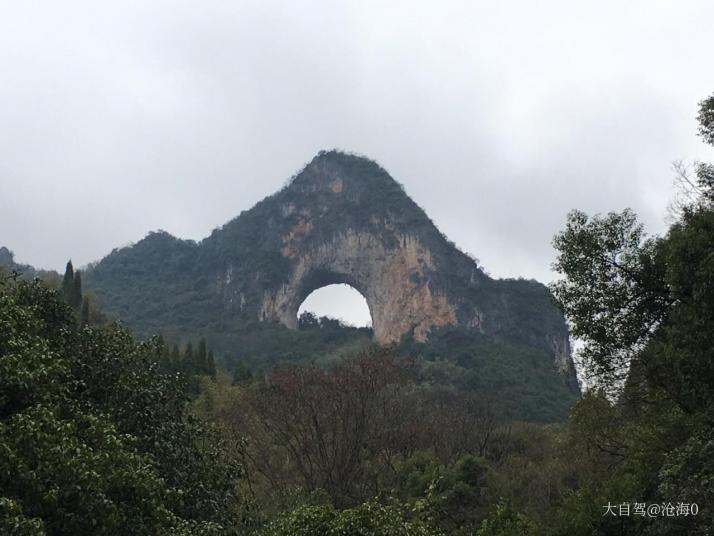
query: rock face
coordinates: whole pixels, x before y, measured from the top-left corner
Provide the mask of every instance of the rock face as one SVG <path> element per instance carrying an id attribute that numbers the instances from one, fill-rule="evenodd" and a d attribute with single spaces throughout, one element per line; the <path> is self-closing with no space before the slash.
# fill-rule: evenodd
<path id="1" fill-rule="evenodd" d="M 262 321 L 278 321 L 291 328 L 297 327 L 297 310 L 311 292 L 327 285 L 339 283 L 348 284 L 365 296 L 371 315 L 375 338 L 379 343 L 396 343 L 406 334 L 424 343 L 433 328 L 464 324 L 480 329 L 482 312 L 460 296 L 461 286 L 475 287 L 487 278 L 473 261 L 448 244 L 425 214 L 384 170 L 369 160 L 346 154 L 332 152 L 319 154 L 285 189 L 262 203 L 270 205 L 270 212 L 260 205 L 227 225 L 206 240 L 206 247 L 211 249 L 214 242 L 222 242 L 224 233 L 252 218 L 256 208 L 265 224 L 262 235 L 254 238 L 259 244 L 272 245 L 273 264 L 283 267 L 279 276 L 266 281 L 262 273 L 258 274 L 259 285 L 249 277 L 234 277 L 241 269 L 238 262 L 229 262 L 215 276 L 224 302 L 230 310 L 238 304 L 238 313 L 256 315 Z M 457 280 L 454 269 L 461 271 L 467 280 Z M 447 290 L 455 285 L 456 292 Z"/>
<path id="2" fill-rule="evenodd" d="M 441 330 L 458 329 L 514 340 L 549 352 L 556 367 L 574 379 L 567 328 L 561 314 L 551 302 L 547 288 L 535 281 L 491 279 L 475 262 L 444 237 L 424 212 L 378 164 L 364 158 L 333 151 L 320 153 L 280 191 L 257 204 L 198 243 L 177 240 L 166 233 L 154 233 L 131 248 L 116 250 L 86 274 L 85 283 L 94 288 L 102 304 L 110 310 L 129 285 L 143 285 L 147 293 L 158 292 L 176 294 L 170 315 L 189 317 L 202 307 L 220 322 L 233 318 L 275 321 L 295 329 L 299 306 L 312 291 L 330 284 L 346 283 L 364 295 L 371 314 L 375 339 L 381 343 L 396 343 L 405 337 L 424 342 Z M 152 318 L 159 326 L 165 311 L 152 309 L 154 301 L 149 297 L 122 307 L 121 315 L 130 325 L 133 317 Z M 143 276 L 123 279 L 123 273 L 142 271 Z M 158 257 L 154 265 L 144 259 Z M 145 266 L 135 266 L 139 257 Z"/>
<path id="3" fill-rule="evenodd" d="M 412 332 L 417 340 L 424 342 L 431 328 L 457 324 L 456 308 L 444 295 L 432 293 L 428 276 L 436 270 L 429 250 L 419 243 L 417 238 L 409 235 L 395 236 L 397 246 L 389 248 L 381 238 L 370 233 L 347 230 L 333 238 L 330 242 L 311 247 L 302 247 L 302 239 L 313 227 L 310 222 L 299 223 L 284 238 L 286 244 L 280 252 L 295 261 L 287 282 L 265 293 L 260 312 L 261 319 L 279 321 L 291 328 L 297 327 L 297 313 L 301 304 L 312 291 L 330 284 L 345 283 L 358 290 L 365 298 L 371 314 L 376 341 L 383 343 L 399 342 L 402 335 Z"/>

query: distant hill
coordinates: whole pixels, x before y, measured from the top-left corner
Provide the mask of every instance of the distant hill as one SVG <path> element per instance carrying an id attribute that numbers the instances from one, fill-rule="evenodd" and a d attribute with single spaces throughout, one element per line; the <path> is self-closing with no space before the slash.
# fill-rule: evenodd
<path id="1" fill-rule="evenodd" d="M 14 253 L 5 246 L 0 246 L 0 272 L 3 270 L 9 273 L 15 272 L 23 278 L 32 279 L 36 277 L 44 280 L 47 282 L 56 282 L 60 279 L 56 271 L 37 269 L 30 265 L 17 263 L 14 257 Z"/>

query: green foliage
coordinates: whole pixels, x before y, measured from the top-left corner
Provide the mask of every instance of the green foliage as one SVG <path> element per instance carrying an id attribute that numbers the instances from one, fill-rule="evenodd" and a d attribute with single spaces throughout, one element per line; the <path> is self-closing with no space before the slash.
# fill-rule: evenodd
<path id="1" fill-rule="evenodd" d="M 281 324 L 249 321 L 236 323 L 235 332 L 225 339 L 221 336 L 216 337 L 220 343 L 225 343 L 229 340 L 235 341 L 232 352 L 224 355 L 224 363 L 227 369 L 231 370 L 240 362 L 254 371 L 261 369 L 267 370 L 281 363 L 296 362 L 327 361 L 351 350 L 373 345 L 372 330 L 368 328 L 358 328 L 345 325 L 336 320 L 324 318 L 319 320 L 316 326 L 303 326 L 297 330 L 289 329 Z"/>
<path id="2" fill-rule="evenodd" d="M 330 506 L 303 506 L 283 515 L 261 534 L 267 536 L 340 536 L 439 536 L 442 532 L 418 521 L 408 519 L 402 511 L 394 506 L 387 506 L 374 502 L 366 502 L 356 507 L 343 510 L 336 510 Z"/>
<path id="3" fill-rule="evenodd" d="M 648 353 L 648 358 L 651 362 L 645 369 L 652 382 L 665 391 L 689 412 L 711 409 L 714 386 L 714 346 L 711 341 L 711 335 L 714 331 L 714 240 L 714 209 L 695 211 L 686 211 L 681 221 L 674 225 L 660 247 L 667 266 L 664 279 L 674 302 L 668 323 L 663 324 Z"/>
<path id="4" fill-rule="evenodd" d="M 428 344 L 418 343 L 412 340 L 403 340 L 399 350 L 401 354 L 417 357 L 425 382 L 456 388 L 464 392 L 476 392 L 492 396 L 496 408 L 501 415 L 514 419 L 544 422 L 562 421 L 566 419 L 571 405 L 578 397 L 572 385 L 560 375 L 556 374 L 552 355 L 529 345 L 459 329 L 447 329 L 438 331 L 431 336 Z"/>
<path id="5" fill-rule="evenodd" d="M 554 240 L 560 254 L 556 266 L 567 278 L 555 285 L 554 293 L 574 325 L 574 332 L 586 341 L 583 355 L 599 386 L 611 396 L 589 395 L 575 406 L 569 426 L 569 441 L 578 483 L 555 511 L 551 524 L 563 534 L 707 534 L 714 521 L 711 512 L 665 519 L 604 517 L 592 505 L 612 502 L 689 503 L 709 504 L 714 494 L 711 427 L 714 420 L 714 351 L 711 339 L 714 328 L 714 212 L 706 203 L 696 202 L 684 208 L 680 218 L 663 238 L 643 240 L 642 229 L 630 212 L 589 219 L 581 213 L 571 214 L 567 229 Z M 702 133 L 706 137 L 708 116 L 702 111 Z"/>
<path id="6" fill-rule="evenodd" d="M 69 304 L 73 303 L 72 302 L 74 291 L 74 269 L 71 260 L 67 263 L 62 283 L 62 294 L 65 300 Z"/>
<path id="7" fill-rule="evenodd" d="M 614 385 L 626 375 L 629 364 L 641 345 L 666 317 L 670 301 L 669 292 L 662 282 L 664 266 L 654 240 L 645 239 L 643 229 L 632 212 L 626 209 L 620 214 L 612 213 L 605 217 L 596 216 L 590 219 L 582 212 L 574 211 L 569 214 L 566 229 L 555 237 L 553 244 L 559 252 L 554 268 L 567 277 L 552 284 L 552 291 L 572 324 L 573 335 L 582 339 L 586 344 L 582 354 L 592 378 L 600 379 L 607 385 Z"/>
<path id="8" fill-rule="evenodd" d="M 62 295 L 66 303 L 76 310 L 79 310 L 83 305 L 82 282 L 81 272 L 78 270 L 74 270 L 71 260 L 67 263 L 62 283 Z"/>
<path id="9" fill-rule="evenodd" d="M 208 374 L 208 355 L 206 341 L 204 337 L 199 340 L 197 351 L 195 365 L 195 369 L 199 372 L 204 374 Z"/>
<path id="10" fill-rule="evenodd" d="M 186 398 L 180 377 L 158 373 L 155 342 L 138 344 L 120 328 L 77 328 L 72 311 L 58 300 L 57 294 L 39 283 L 5 280 L 0 283 L 0 407 L 0 527 L 13 526 L 12 533 L 113 534 L 123 533 L 140 534 L 173 532 L 179 534 L 214 533 L 230 520 L 232 490 L 241 467 L 224 462 L 216 468 L 215 459 L 230 460 L 227 443 L 208 426 L 186 414 Z"/>
<path id="11" fill-rule="evenodd" d="M 79 309 L 82 303 L 82 289 L 81 272 L 77 270 L 74 275 L 70 301 L 69 302 L 72 307 L 76 309 Z"/>
<path id="12" fill-rule="evenodd" d="M 62 419 L 60 409 L 42 405 L 38 405 L 16 414 L 0 425 L 0 442 L 3 446 L 4 455 L 0 465 L 0 473 L 12 478 L 3 479 L 3 491 L 18 499 L 33 516 L 44 520 L 47 530 L 52 533 L 79 534 L 115 534 L 121 531 L 136 534 L 156 531 L 171 525 L 171 515 L 165 505 L 169 498 L 165 484 L 152 466 L 150 458 L 136 453 L 130 447 L 132 437 L 118 433 L 115 427 L 105 418 L 88 415 L 72 415 Z"/>
<path id="13" fill-rule="evenodd" d="M 528 536 L 532 535 L 535 527 L 527 518 L 511 509 L 507 504 L 499 503 L 494 512 L 489 515 L 482 523 L 475 536 Z"/>
<path id="14" fill-rule="evenodd" d="M 249 382 L 252 380 L 253 376 L 252 371 L 241 362 L 239 362 L 234 366 L 233 381 L 233 385 Z"/>
<path id="15" fill-rule="evenodd" d="M 46 533 L 45 525 L 40 519 L 27 517 L 23 512 L 21 507 L 16 501 L 0 496 L 0 533 L 12 536 L 44 536 Z"/>
<path id="16" fill-rule="evenodd" d="M 472 454 L 466 454 L 450 464 L 442 465 L 427 451 L 421 451 L 414 457 L 408 459 L 396 468 L 400 480 L 405 479 L 400 487 L 403 494 L 407 489 L 412 498 L 418 518 L 442 529 L 452 535 L 470 535 L 477 526 L 491 499 L 487 485 L 488 462 Z"/>
<path id="17" fill-rule="evenodd" d="M 196 244 L 189 241 L 180 241 L 163 232 L 149 233 L 149 235 L 133 247 L 115 250 L 98 265 L 87 270 L 83 275 L 83 285 L 95 293 L 99 304 L 106 313 L 125 322 L 139 337 L 148 337 L 158 333 L 164 333 L 178 340 L 184 333 L 195 334 L 201 329 L 219 319 L 217 312 L 222 311 L 221 304 L 204 291 L 208 281 L 197 276 L 191 257 L 196 252 Z"/>
<path id="18" fill-rule="evenodd" d="M 89 325 L 90 321 L 90 303 L 88 297 L 85 296 L 82 300 L 82 304 L 80 314 L 80 326 L 84 327 L 85 326 Z"/>
<path id="19" fill-rule="evenodd" d="M 217 370 L 213 350 L 209 350 L 208 355 L 206 361 L 206 371 L 208 375 L 214 379 L 216 378 Z"/>
<path id="20" fill-rule="evenodd" d="M 699 133 L 706 143 L 714 146 L 714 94 L 700 103 L 698 116 L 699 128 Z"/>
<path id="21" fill-rule="evenodd" d="M 205 338 L 200 339 L 196 350 L 194 351 L 193 341 L 188 340 L 182 353 L 178 344 L 174 344 L 171 351 L 165 342 L 163 335 L 159 335 L 155 340 L 155 353 L 159 368 L 164 373 L 170 375 L 180 374 L 186 381 L 187 392 L 194 396 L 198 394 L 201 377 L 208 376 L 215 379 L 217 372 L 213 349 L 209 350 Z"/>
<path id="22" fill-rule="evenodd" d="M 53 293 L 41 286 L 22 283 L 17 285 L 11 284 L 12 293 L 7 291 L 8 283 L 0 280 L 0 417 L 4 418 L 34 405 L 52 400 L 63 395 L 68 390 L 69 364 L 57 355 L 68 343 L 66 335 L 59 326 L 71 322 L 71 313 L 54 299 Z"/>
<path id="23" fill-rule="evenodd" d="M 193 345 L 190 340 L 186 345 L 184 351 L 183 357 L 184 367 L 187 370 L 196 370 L 197 368 L 196 363 L 194 358 Z"/>

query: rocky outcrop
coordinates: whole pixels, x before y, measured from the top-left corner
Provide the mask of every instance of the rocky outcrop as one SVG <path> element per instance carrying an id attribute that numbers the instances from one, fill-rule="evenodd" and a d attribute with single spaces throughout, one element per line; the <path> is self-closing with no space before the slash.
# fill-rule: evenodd
<path id="1" fill-rule="evenodd" d="M 265 292 L 260 311 L 260 319 L 279 321 L 291 328 L 296 328 L 298 309 L 307 296 L 315 290 L 329 284 L 342 283 L 350 285 L 364 296 L 370 311 L 376 340 L 381 343 L 398 343 L 402 335 L 412 332 L 417 340 L 425 341 L 431 328 L 457 324 L 456 308 L 444 295 L 432 293 L 429 283 L 429 275 L 435 271 L 431 254 L 413 235 L 398 236 L 398 247 L 388 248 L 382 240 L 373 234 L 346 229 L 328 242 L 312 247 L 302 245 L 313 226 L 309 220 L 295 226 L 283 239 L 286 244 L 280 252 L 294 261 L 288 282 Z"/>

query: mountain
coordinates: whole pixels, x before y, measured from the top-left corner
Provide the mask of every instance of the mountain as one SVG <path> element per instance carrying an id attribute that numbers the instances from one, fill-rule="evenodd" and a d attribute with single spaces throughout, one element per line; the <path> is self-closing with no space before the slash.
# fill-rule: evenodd
<path id="1" fill-rule="evenodd" d="M 23 278 L 31 279 L 37 277 L 46 281 L 54 283 L 58 281 L 60 276 L 54 271 L 37 269 L 29 265 L 17 263 L 14 257 L 14 253 L 4 246 L 0 247 L 0 275 L 3 269 L 9 273 L 15 272 Z"/>
<path id="2" fill-rule="evenodd" d="M 491 279 L 474 260 L 449 241 L 396 181 L 374 161 L 355 155 L 331 151 L 320 153 L 281 190 L 266 198 L 199 242 L 178 239 L 163 231 L 153 232 L 134 245 L 115 250 L 84 272 L 84 286 L 92 291 L 105 312 L 119 319 L 143 337 L 158 333 L 177 339 L 201 335 L 224 354 L 228 367 L 238 359 L 251 361 L 310 358 L 309 353 L 334 351 L 341 343 L 365 343 L 365 330 L 357 330 L 337 341 L 310 346 L 305 340 L 316 335 L 309 330 L 297 330 L 297 312 L 303 300 L 314 290 L 332 283 L 347 283 L 365 296 L 372 318 L 375 341 L 382 344 L 396 344 L 435 362 L 445 360 L 469 369 L 471 388 L 493 388 L 485 380 L 500 385 L 515 385 L 532 400 L 554 400 L 560 414 L 579 392 L 570 353 L 568 329 L 547 288 L 534 280 Z"/>

